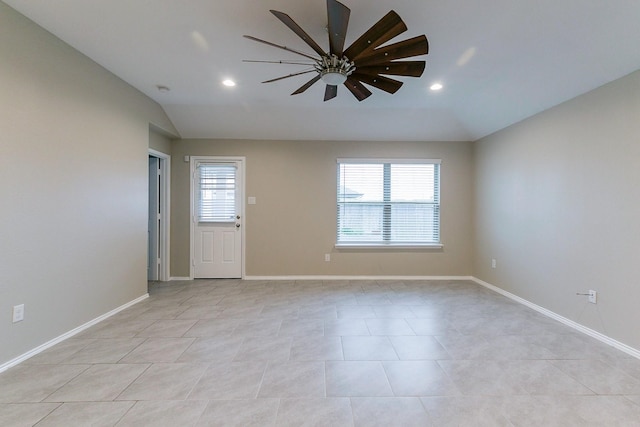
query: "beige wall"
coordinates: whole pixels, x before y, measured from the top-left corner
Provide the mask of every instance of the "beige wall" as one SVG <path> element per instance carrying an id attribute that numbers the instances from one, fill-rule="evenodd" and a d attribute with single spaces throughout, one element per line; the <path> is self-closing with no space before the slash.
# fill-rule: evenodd
<path id="1" fill-rule="evenodd" d="M 171 276 L 184 277 L 189 276 L 189 164 L 182 161 L 183 155 L 246 156 L 246 196 L 257 197 L 257 205 L 246 205 L 246 274 L 252 276 L 313 275 L 377 275 L 458 276 L 471 274 L 471 196 L 472 145 L 467 142 L 406 142 L 382 143 L 378 142 L 258 141 L 184 140 L 173 142 L 172 154 L 176 160 L 172 165 Z M 338 250 L 334 249 L 336 229 L 336 159 L 342 157 L 421 158 L 442 158 L 441 184 L 442 224 L 441 236 L 445 247 L 442 251 L 430 250 L 403 251 L 399 250 Z M 331 262 L 324 262 L 324 253 L 331 253 Z"/>
<path id="2" fill-rule="evenodd" d="M 627 76 L 477 142 L 475 146 L 475 259 L 474 274 L 479 278 L 633 347 L 640 348 L 640 284 L 640 71 Z M 590 289 L 598 291 L 598 305 L 587 304 L 585 297 L 574 295 Z M 497 259 L 497 269 L 491 269 L 491 258 Z"/>
<path id="3" fill-rule="evenodd" d="M 38 346 L 146 293 L 147 174 L 148 162 L 149 123 L 171 132 L 175 130 L 159 106 L 99 66 L 0 2 L 0 222 L 0 365 Z M 12 305 L 25 304 L 25 321 L 15 324 L 11 322 Z"/>
<path id="4" fill-rule="evenodd" d="M 149 136 L 149 148 L 162 153 L 169 155 L 171 154 L 171 138 L 161 131 L 150 125 Z"/>

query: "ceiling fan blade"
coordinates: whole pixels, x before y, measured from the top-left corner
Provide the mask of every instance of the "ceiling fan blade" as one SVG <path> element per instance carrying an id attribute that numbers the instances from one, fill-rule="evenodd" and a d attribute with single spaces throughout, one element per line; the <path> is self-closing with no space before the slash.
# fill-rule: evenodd
<path id="1" fill-rule="evenodd" d="M 319 81 L 321 77 L 319 73 L 318 75 L 313 78 L 291 94 L 292 95 L 294 95 L 301 94 L 318 81 Z"/>
<path id="2" fill-rule="evenodd" d="M 391 11 L 382 18 L 353 43 L 344 51 L 344 56 L 354 61 L 359 55 L 372 50 L 407 30 L 406 26 L 398 14 L 394 11 Z"/>
<path id="3" fill-rule="evenodd" d="M 261 82 L 264 83 L 269 83 L 277 81 L 296 76 L 313 72 L 317 72 L 317 70 L 313 69 L 314 70 L 309 70 L 296 73 L 294 73 L 276 78 Z"/>
<path id="4" fill-rule="evenodd" d="M 353 95 L 360 101 L 364 100 L 372 94 L 364 85 L 357 80 L 351 76 L 349 76 L 344 84 Z"/>
<path id="5" fill-rule="evenodd" d="M 357 73 L 353 73 L 352 77 L 364 83 L 368 84 L 384 91 L 392 94 L 399 90 L 403 83 L 399 81 L 382 76 L 374 76 L 363 74 Z"/>
<path id="6" fill-rule="evenodd" d="M 261 39 L 252 36 L 246 35 L 242 36 L 250 40 L 266 44 L 270 46 L 282 49 L 305 57 L 311 59 L 316 62 L 320 61 L 319 60 L 319 59 L 312 56 L 287 47 L 285 46 L 280 45 Z"/>
<path id="7" fill-rule="evenodd" d="M 334 54 L 340 58 L 343 56 L 344 45 L 345 43 L 350 14 L 350 9 L 336 0 L 327 0 L 328 24 L 328 28 L 330 49 L 330 53 Z"/>
<path id="8" fill-rule="evenodd" d="M 328 85 L 327 83 L 325 91 L 324 100 L 325 101 L 327 101 L 337 96 L 337 86 L 333 85 Z"/>
<path id="9" fill-rule="evenodd" d="M 284 60 L 271 61 L 269 60 L 242 60 L 242 62 L 251 63 L 263 63 L 278 64 L 299 65 L 311 66 L 312 64 L 309 62 L 294 61 Z"/>
<path id="10" fill-rule="evenodd" d="M 317 53 L 321 56 L 326 56 L 326 52 L 299 26 L 290 16 L 285 13 L 274 10 L 269 11 L 274 15 L 280 20 L 295 33 L 313 49 Z"/>
<path id="11" fill-rule="evenodd" d="M 358 67 L 357 70 L 358 74 L 363 74 L 375 76 L 380 74 L 389 75 L 420 77 L 423 73 L 426 65 L 426 61 L 398 61 L 379 65 Z"/>
<path id="12" fill-rule="evenodd" d="M 363 67 L 371 65 L 380 65 L 393 60 L 403 58 L 426 54 L 428 53 L 428 42 L 425 35 L 421 35 L 407 40 L 376 49 L 370 53 L 362 56 L 355 60 L 356 67 Z"/>

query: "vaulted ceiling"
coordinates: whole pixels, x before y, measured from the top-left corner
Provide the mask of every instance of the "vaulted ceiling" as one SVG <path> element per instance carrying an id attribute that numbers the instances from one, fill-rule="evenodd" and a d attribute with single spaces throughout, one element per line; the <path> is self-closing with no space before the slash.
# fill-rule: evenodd
<path id="1" fill-rule="evenodd" d="M 328 48 L 326 0 L 92 0 L 3 0 L 12 7 L 161 104 L 183 138 L 280 139 L 305 140 L 475 140 L 634 71 L 640 69 L 640 0 L 547 0 L 525 1 L 503 0 L 391 1 L 341 0 L 351 10 L 347 46 L 393 8 L 403 19 L 409 30 L 390 42 L 426 34 L 430 44 L 430 54 L 416 59 L 427 59 L 427 68 L 421 78 L 405 77 L 403 87 L 394 95 L 374 89 L 371 97 L 359 103 L 344 87 L 339 87 L 337 98 L 323 103 L 324 85 L 318 83 L 301 95 L 289 95 L 309 79 L 309 74 L 264 84 L 260 81 L 300 71 L 301 66 L 242 62 L 246 59 L 275 61 L 299 59 L 296 55 L 242 38 L 245 33 L 305 52 L 311 51 L 307 45 L 269 12 L 269 8 L 287 13 L 321 45 Z M 436 81 L 445 86 L 437 93 L 428 89 Z M 222 84 L 223 79 L 233 79 L 237 86 L 230 88 Z M 158 85 L 171 89 L 167 92 L 158 91 Z"/>

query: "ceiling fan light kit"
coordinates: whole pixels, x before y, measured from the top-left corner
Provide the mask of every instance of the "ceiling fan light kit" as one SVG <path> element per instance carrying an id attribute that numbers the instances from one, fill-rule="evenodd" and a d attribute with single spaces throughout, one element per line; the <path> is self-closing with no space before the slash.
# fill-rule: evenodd
<path id="1" fill-rule="evenodd" d="M 319 80 L 326 84 L 324 102 L 337 96 L 337 86 L 343 84 L 360 102 L 372 94 L 363 83 L 392 94 L 402 86 L 402 82 L 385 76 L 387 75 L 421 77 L 426 65 L 425 61 L 396 61 L 399 59 L 428 54 L 429 46 L 425 35 L 420 36 L 381 47 L 380 46 L 407 30 L 406 25 L 395 11 L 391 11 L 369 29 L 346 49 L 344 48 L 350 13 L 350 9 L 336 0 L 327 0 L 329 47 L 328 53 L 319 45 L 288 15 L 282 12 L 271 10 L 273 14 L 305 42 L 320 58 L 245 34 L 245 38 L 272 46 L 304 57 L 313 62 L 311 69 L 268 80 L 262 83 L 269 83 L 303 74 L 316 72 L 316 76 L 292 93 L 294 95 L 302 93 Z M 275 63 L 291 63 L 293 62 L 271 61 Z M 268 61 L 248 61 L 252 62 L 270 62 Z"/>
<path id="2" fill-rule="evenodd" d="M 328 85 L 332 85 L 336 86 L 342 84 L 346 81 L 348 76 L 352 74 L 355 70 L 355 64 L 346 58 L 347 57 L 339 58 L 335 55 L 321 57 L 323 58 L 321 64 L 316 66 L 316 69 L 320 74 L 322 81 Z"/>

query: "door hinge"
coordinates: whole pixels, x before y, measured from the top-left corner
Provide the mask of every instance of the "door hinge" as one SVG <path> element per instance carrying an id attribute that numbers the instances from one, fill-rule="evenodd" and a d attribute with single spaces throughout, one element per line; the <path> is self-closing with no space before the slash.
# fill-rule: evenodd
<path id="1" fill-rule="evenodd" d="M 195 268 L 196 262 L 195 264 L 195 260 L 196 259 L 192 260 L 192 266 L 194 266 Z"/>

